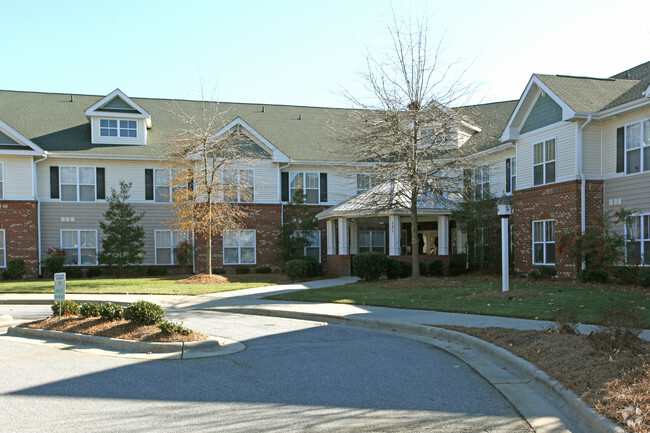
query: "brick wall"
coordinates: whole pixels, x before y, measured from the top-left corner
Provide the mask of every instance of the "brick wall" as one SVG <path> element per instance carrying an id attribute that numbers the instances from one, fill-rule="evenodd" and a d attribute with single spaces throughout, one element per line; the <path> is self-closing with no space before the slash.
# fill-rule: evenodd
<path id="1" fill-rule="evenodd" d="M 328 255 L 327 257 L 325 269 L 327 274 L 342 276 L 350 276 L 352 273 L 352 255 Z"/>
<path id="2" fill-rule="evenodd" d="M 7 263 L 13 259 L 24 259 L 27 269 L 26 278 L 34 278 L 38 276 L 38 266 L 39 262 L 38 249 L 38 202 L 34 201 L 2 201 L 0 204 L 0 229 L 5 229 L 5 237 L 6 259 Z"/>
<path id="3" fill-rule="evenodd" d="M 514 208 L 514 213 L 511 219 L 513 227 L 514 249 L 514 271 L 527 273 L 530 269 L 540 266 L 532 264 L 532 222 L 536 220 L 555 220 L 555 266 L 559 275 L 566 276 L 576 276 L 580 269 L 570 257 L 566 257 L 558 252 L 559 239 L 562 234 L 580 229 L 581 201 L 580 181 L 572 181 L 562 183 L 532 188 L 515 192 L 513 196 Z M 586 213 L 587 229 L 593 216 L 600 214 L 603 209 L 603 181 L 586 181 Z"/>

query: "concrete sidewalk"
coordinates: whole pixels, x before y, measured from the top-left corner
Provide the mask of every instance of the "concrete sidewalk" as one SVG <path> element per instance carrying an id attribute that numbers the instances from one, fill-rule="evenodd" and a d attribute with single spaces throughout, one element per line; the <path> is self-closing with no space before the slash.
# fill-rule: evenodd
<path id="1" fill-rule="evenodd" d="M 142 299 L 157 303 L 168 312 L 189 315 L 196 310 L 263 315 L 322 321 L 374 328 L 400 333 L 404 337 L 417 339 L 445 350 L 468 364 L 505 395 L 537 432 L 601 432 L 624 431 L 610 421 L 599 415 L 572 392 L 566 389 L 533 365 L 503 349 L 467 335 L 435 327 L 435 325 L 455 325 L 469 327 L 497 327 L 538 330 L 548 328 L 553 322 L 476 315 L 339 304 L 274 301 L 261 299 L 267 296 L 288 292 L 353 283 L 357 278 L 347 277 L 283 285 L 271 286 L 197 296 L 125 295 L 68 295 L 67 298 L 79 302 L 113 302 L 125 304 Z M 0 304 L 51 304 L 53 295 L 0 294 Z M 589 334 L 596 326 L 588 325 L 579 325 L 580 332 Z M 641 336 L 650 341 L 650 330 L 645 330 Z"/>

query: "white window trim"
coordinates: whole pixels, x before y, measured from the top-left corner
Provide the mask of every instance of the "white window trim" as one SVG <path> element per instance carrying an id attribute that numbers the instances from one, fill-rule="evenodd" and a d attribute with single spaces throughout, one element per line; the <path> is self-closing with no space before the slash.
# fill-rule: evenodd
<path id="1" fill-rule="evenodd" d="M 89 203 L 97 201 L 97 166 L 59 166 L 59 201 L 64 202 L 76 202 Z M 74 185 L 70 183 L 63 183 L 63 177 L 60 170 L 64 168 L 76 168 L 76 180 L 75 184 L 76 188 L 76 200 L 63 200 L 63 191 L 62 189 L 63 185 Z M 81 184 L 80 169 L 83 168 L 89 168 L 93 170 L 94 184 L 85 184 Z M 89 186 L 92 185 L 94 188 L 93 200 L 81 200 L 81 186 Z"/>
<path id="2" fill-rule="evenodd" d="M 516 163 L 517 165 L 517 156 L 513 156 L 505 159 L 509 161 L 510 169 L 510 189 L 509 191 L 506 186 L 505 190 L 506 195 L 512 195 L 516 190 L 517 168 Z M 515 168 L 513 171 L 513 164 Z M 506 185 L 507 187 L 507 179 L 506 180 Z M 506 171 L 506 177 L 507 175 L 507 169 Z M 514 160 L 514 165 L 513 163 Z"/>
<path id="3" fill-rule="evenodd" d="M 557 182 L 558 176 L 557 164 L 558 144 L 557 137 L 551 137 L 541 141 L 537 141 L 532 144 L 531 148 L 532 156 L 531 154 L 532 170 L 532 183 L 534 187 L 553 184 Z M 552 183 L 547 181 L 546 163 L 554 162 L 555 172 L 555 179 Z M 546 160 L 546 146 L 549 141 L 554 141 L 554 151 L 555 159 L 551 160 Z M 542 163 L 535 164 L 535 146 L 542 143 L 543 159 Z M 543 181 L 539 184 L 535 184 L 535 167 L 540 165 L 543 167 Z"/>
<path id="4" fill-rule="evenodd" d="M 318 260 L 319 264 L 321 262 L 322 252 L 322 247 L 321 230 L 307 230 L 303 231 L 301 230 L 297 230 L 293 233 L 296 234 L 301 234 L 304 232 L 316 233 L 316 239 L 318 239 L 318 244 L 319 245 L 315 246 L 311 244 L 308 245 L 303 248 L 303 256 L 307 258 L 307 249 L 310 248 L 318 248 Z"/>
<path id="5" fill-rule="evenodd" d="M 359 230 L 358 248 L 360 252 L 362 248 L 368 248 L 368 251 L 374 252 L 373 238 L 380 233 L 383 240 L 383 250 L 378 252 L 386 253 L 386 231 L 380 230 Z M 365 233 L 365 232 L 369 233 L 369 245 L 362 245 L 361 240 L 361 233 Z"/>
<path id="6" fill-rule="evenodd" d="M 231 168 L 229 169 L 225 169 L 222 173 L 222 183 L 224 186 L 224 202 L 225 200 L 225 187 L 226 183 L 225 181 L 226 171 L 236 171 L 237 195 L 237 200 L 233 200 L 229 202 L 236 203 L 255 203 L 255 176 L 256 174 L 254 168 Z M 251 180 L 253 192 L 252 196 L 250 200 L 242 200 L 241 193 L 242 182 L 241 181 L 241 171 L 251 171 Z"/>
<path id="7" fill-rule="evenodd" d="M 375 186 L 376 180 L 373 179 L 373 175 L 372 175 L 368 173 L 358 172 L 360 173 L 356 173 L 355 179 L 356 185 L 356 195 L 366 192 L 371 189 Z M 359 176 L 367 176 L 368 178 L 368 183 L 369 185 L 368 189 L 359 190 Z"/>
<path id="8" fill-rule="evenodd" d="M 487 196 L 489 196 L 490 190 L 490 168 L 489 164 L 481 165 L 482 166 L 475 167 L 473 175 L 474 177 L 474 183 L 476 188 L 475 193 L 475 198 L 487 198 L 484 190 L 487 185 Z"/>
<path id="9" fill-rule="evenodd" d="M 77 248 L 77 264 L 65 264 L 65 266 L 98 266 L 98 244 L 97 229 L 60 229 L 60 246 L 61 250 L 64 250 L 63 241 L 63 232 L 76 232 L 79 246 Z M 95 232 L 95 264 L 81 264 L 81 248 L 80 232 Z"/>
<path id="10" fill-rule="evenodd" d="M 306 191 L 306 174 L 316 174 L 318 183 L 317 194 L 317 201 L 314 203 L 305 202 L 305 204 L 317 204 L 321 203 L 320 198 L 321 189 L 320 178 L 320 172 L 302 171 L 295 171 L 293 172 L 289 172 L 289 196 L 290 202 L 293 202 L 293 197 L 291 184 L 292 182 L 292 177 L 299 174 L 303 174 L 303 185 L 302 189 L 306 199 L 307 196 Z M 307 188 L 312 190 L 315 188 Z"/>
<path id="11" fill-rule="evenodd" d="M 556 245 L 555 236 L 556 228 L 554 219 L 545 219 L 543 220 L 533 220 L 531 225 L 532 233 L 531 231 L 532 250 L 531 252 L 532 258 L 531 262 L 535 265 L 546 266 L 555 266 L 555 261 L 551 263 L 546 263 L 546 245 L 551 243 L 555 246 Z M 546 222 L 552 221 L 554 225 L 554 238 L 553 242 L 546 241 Z M 543 244 L 544 262 L 535 262 L 535 244 Z M 543 223 L 543 233 L 542 235 L 543 239 L 540 243 L 535 241 L 535 223 L 539 223 Z"/>
<path id="12" fill-rule="evenodd" d="M 193 243 L 189 231 L 185 232 L 186 236 L 179 240 L 176 240 L 176 236 L 178 233 L 182 233 L 182 231 L 166 230 L 154 230 L 154 256 L 156 265 L 176 265 L 177 262 L 174 250 L 177 244 L 184 240 L 188 240 L 193 246 Z M 170 232 L 171 246 L 169 247 L 158 247 L 157 240 L 157 232 Z M 158 256 L 158 248 L 163 249 L 163 248 L 172 250 L 170 256 L 172 260 L 172 263 L 159 263 Z"/>
<path id="13" fill-rule="evenodd" d="M 5 182 L 4 167 L 4 163 L 0 161 L 0 200 L 4 200 L 5 198 L 4 190 Z"/>
<path id="14" fill-rule="evenodd" d="M 138 138 L 138 121 L 134 119 L 123 118 L 119 118 L 99 117 L 99 137 L 105 138 L 118 139 L 124 140 L 125 139 L 133 139 Z M 116 128 L 108 127 L 101 127 L 102 120 L 110 121 L 112 120 L 116 121 Z M 121 121 L 131 122 L 135 122 L 135 128 L 121 128 Z M 117 135 L 106 135 L 102 134 L 102 129 L 115 129 Z M 131 131 L 134 130 L 136 135 L 134 137 L 121 135 L 123 131 Z"/>
<path id="15" fill-rule="evenodd" d="M 2 233 L 2 244 L 1 242 L 0 247 L 2 250 L 2 256 L 4 265 L 0 267 L 1 268 L 5 268 L 7 267 L 6 246 L 6 233 L 5 229 L 0 229 L 0 233 Z"/>
<path id="16" fill-rule="evenodd" d="M 638 266 L 645 267 L 650 267 L 650 259 L 646 259 L 646 255 L 650 253 L 645 251 L 645 242 L 650 241 L 650 233 L 644 233 L 644 229 L 643 218 L 646 217 L 650 218 L 650 213 L 646 213 L 642 214 L 631 215 L 640 219 L 639 225 L 640 227 L 640 233 L 638 233 L 638 237 L 633 240 L 640 242 L 640 262 Z M 626 247 L 625 249 L 626 259 L 630 260 L 627 256 L 628 252 L 627 244 L 633 241 L 629 239 L 628 227 L 625 224 L 625 235 Z"/>
<path id="17" fill-rule="evenodd" d="M 650 148 L 650 142 L 645 144 L 644 137 L 644 126 L 645 122 L 650 122 L 650 119 L 644 119 L 640 121 L 633 122 L 623 125 L 624 135 L 624 170 L 623 175 L 629 176 L 644 173 L 650 171 L 650 167 L 644 167 L 644 151 L 646 148 Z M 640 133 L 641 137 L 641 141 L 640 146 L 634 149 L 629 149 L 628 151 L 627 144 L 628 138 L 627 133 L 628 127 L 639 124 L 641 129 Z M 639 150 L 640 166 L 640 171 L 632 173 L 628 173 L 628 152 L 635 150 Z"/>
<path id="18" fill-rule="evenodd" d="M 228 230 L 224 231 L 222 238 L 222 263 L 225 265 L 255 265 L 257 257 L 257 241 L 256 230 L 252 229 L 244 229 L 242 230 Z M 253 246 L 254 254 L 253 252 L 254 260 L 252 263 L 242 263 L 241 258 L 241 250 L 242 248 L 239 234 L 237 237 L 238 243 L 237 247 L 226 247 L 223 241 L 226 232 L 230 232 L 231 231 L 239 233 L 244 231 L 248 231 L 253 232 Z M 238 252 L 238 262 L 234 263 L 225 261 L 225 248 L 237 248 Z M 242 247 L 245 248 L 252 248 L 247 246 Z"/>

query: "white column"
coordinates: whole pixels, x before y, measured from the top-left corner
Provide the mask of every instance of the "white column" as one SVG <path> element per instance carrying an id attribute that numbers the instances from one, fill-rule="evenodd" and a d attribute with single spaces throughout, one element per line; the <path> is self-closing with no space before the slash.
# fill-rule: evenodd
<path id="1" fill-rule="evenodd" d="M 356 221 L 352 220 L 349 223 L 349 237 L 350 235 L 349 244 L 350 244 L 349 253 L 352 255 L 358 254 L 358 225 Z"/>
<path id="2" fill-rule="evenodd" d="M 326 221 L 327 243 L 327 255 L 336 255 L 336 241 L 335 224 L 335 220 L 330 219 Z"/>
<path id="3" fill-rule="evenodd" d="M 509 218 L 502 216 L 501 219 L 502 249 L 502 292 L 506 292 L 509 291 L 509 254 L 508 231 L 508 222 Z"/>
<path id="4" fill-rule="evenodd" d="M 449 255 L 449 215 L 438 215 L 438 255 Z"/>
<path id="5" fill-rule="evenodd" d="M 347 218 L 338 218 L 338 235 L 339 243 L 338 247 L 339 255 L 349 255 L 349 233 L 347 221 Z"/>
<path id="6" fill-rule="evenodd" d="M 396 215 L 390 215 L 389 218 L 389 247 L 388 251 L 390 256 L 399 256 L 401 253 L 401 232 L 400 217 Z"/>

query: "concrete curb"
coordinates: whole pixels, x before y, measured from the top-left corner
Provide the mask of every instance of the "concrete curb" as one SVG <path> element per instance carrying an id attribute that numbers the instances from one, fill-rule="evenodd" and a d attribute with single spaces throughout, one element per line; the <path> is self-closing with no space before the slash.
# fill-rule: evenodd
<path id="1" fill-rule="evenodd" d="M 0 304 L 9 305 L 53 305 L 54 301 L 51 299 L 0 299 Z M 115 301 L 105 300 L 107 301 L 102 301 L 95 299 L 69 299 L 80 305 L 84 303 L 95 303 L 102 304 L 111 302 L 125 307 L 130 305 L 132 302 Z"/>
<path id="2" fill-rule="evenodd" d="M 214 337 L 207 341 L 163 343 L 159 342 L 143 342 L 74 333 L 19 327 L 9 327 L 6 334 L 8 336 L 57 340 L 75 345 L 107 348 L 109 352 L 118 352 L 127 358 L 130 353 L 137 354 L 165 354 L 178 359 L 187 359 L 217 356 L 235 353 L 244 350 L 246 346 L 242 343 L 232 340 Z"/>
<path id="3" fill-rule="evenodd" d="M 591 433 L 625 433 L 625 429 L 597 412 L 589 406 L 572 391 L 566 388 L 556 380 L 552 379 L 544 372 L 531 363 L 513 354 L 505 349 L 475 337 L 463 333 L 427 325 L 416 325 L 377 320 L 335 316 L 323 314 L 283 310 L 277 310 L 261 308 L 228 308 L 216 308 L 217 311 L 225 311 L 235 313 L 261 315 L 347 324 L 376 329 L 394 331 L 414 335 L 450 341 L 475 349 L 509 367 L 539 384 L 559 401 L 587 427 Z M 455 352 L 440 344 L 438 347 L 456 356 Z"/>

